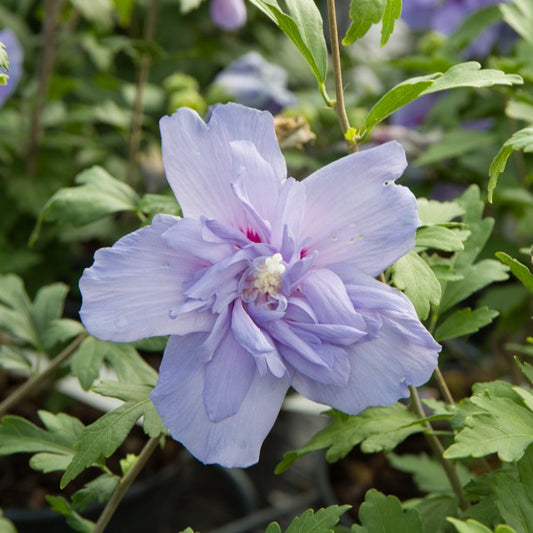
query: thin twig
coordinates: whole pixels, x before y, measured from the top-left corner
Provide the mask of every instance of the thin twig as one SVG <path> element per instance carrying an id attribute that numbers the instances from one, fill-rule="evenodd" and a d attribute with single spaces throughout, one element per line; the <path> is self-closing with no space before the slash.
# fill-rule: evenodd
<path id="1" fill-rule="evenodd" d="M 452 488 L 458 497 L 460 507 L 464 510 L 469 507 L 469 504 L 465 497 L 462 486 L 453 463 L 444 458 L 444 449 L 438 437 L 433 433 L 433 429 L 430 423 L 426 421 L 424 424 L 427 430 L 425 434 L 427 441 L 435 456 L 439 461 L 444 469 Z M 418 415 L 422 418 L 426 417 L 417 389 L 413 386 L 409 386 L 411 397 Z"/>
<path id="2" fill-rule="evenodd" d="M 132 184 L 134 170 L 136 165 L 138 152 L 141 140 L 143 116 L 143 96 L 144 88 L 148 80 L 148 76 L 151 63 L 151 57 L 150 53 L 144 52 L 141 58 L 137 75 L 135 96 L 130 127 L 128 146 L 128 161 L 126 175 L 126 181 Z M 145 43 L 150 43 L 153 39 L 155 32 L 157 17 L 159 10 L 159 0 L 152 0 L 150 6 L 144 29 L 144 39 Z"/>
<path id="3" fill-rule="evenodd" d="M 37 90 L 31 116 L 30 136 L 27 149 L 27 165 L 26 169 L 29 176 L 34 176 L 37 168 L 37 158 L 39 145 L 42 134 L 42 116 L 47 95 L 50 78 L 54 67 L 56 55 L 55 40 L 59 18 L 63 4 L 63 0 L 44 0 L 44 11 L 45 15 L 42 32 L 43 46 L 41 65 Z"/>
<path id="4" fill-rule="evenodd" d="M 336 100 L 333 106 L 336 113 L 344 135 L 350 130 L 350 125 L 345 106 L 340 53 L 336 15 L 335 0 L 327 0 L 327 7 L 331 46 L 331 52 L 333 65 L 336 95 Z M 358 150 L 357 142 L 355 139 L 349 142 L 349 151 L 354 152 Z"/>
<path id="5" fill-rule="evenodd" d="M 161 435 L 160 436 L 149 439 L 139 455 L 137 460 L 131 468 L 122 478 L 116 487 L 110 499 L 106 505 L 95 526 L 92 533 L 102 533 L 113 516 L 126 492 L 139 474 L 152 454 L 157 448 Z"/>
<path id="6" fill-rule="evenodd" d="M 42 372 L 33 376 L 25 382 L 19 387 L 0 404 L 0 417 L 7 413 L 17 404 L 28 396 L 50 377 L 74 352 L 81 342 L 86 337 L 86 333 L 81 333 L 58 355 L 56 356 Z"/>
<path id="7" fill-rule="evenodd" d="M 442 395 L 446 403 L 453 406 L 455 402 L 442 373 L 437 365 L 435 369 L 433 376 Z"/>

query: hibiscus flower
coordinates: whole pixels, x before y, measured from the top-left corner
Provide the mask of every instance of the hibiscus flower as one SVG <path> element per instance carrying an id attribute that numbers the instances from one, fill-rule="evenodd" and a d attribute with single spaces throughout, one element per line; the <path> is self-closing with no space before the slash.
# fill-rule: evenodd
<path id="1" fill-rule="evenodd" d="M 440 347 L 417 318 L 413 306 L 403 294 L 374 278 L 413 247 L 418 222 L 416 200 L 408 188 L 394 184 L 407 165 L 401 144 L 392 142 L 345 157 L 322 168 L 300 182 L 287 177 L 286 165 L 275 136 L 272 114 L 234 104 L 215 106 L 206 122 L 187 107 L 161 120 L 163 160 L 168 180 L 182 208 L 183 218 L 159 214 L 150 225 L 121 238 L 114 246 L 97 251 L 93 265 L 85 270 L 79 285 L 84 299 L 80 315 L 88 331 L 99 339 L 126 342 L 151 336 L 170 335 L 160 368 L 160 377 L 150 397 L 171 435 L 202 462 L 245 467 L 258 461 L 261 444 L 274 424 L 289 386 L 308 398 L 354 415 L 371 406 L 386 406 L 409 394 L 408 386 L 425 384 L 435 368 Z"/>

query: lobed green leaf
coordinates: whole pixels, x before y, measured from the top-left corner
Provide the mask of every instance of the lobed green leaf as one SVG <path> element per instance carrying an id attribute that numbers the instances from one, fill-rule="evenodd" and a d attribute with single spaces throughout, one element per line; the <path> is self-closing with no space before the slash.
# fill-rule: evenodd
<path id="1" fill-rule="evenodd" d="M 46 221 L 58 221 L 76 226 L 81 226 L 100 219 L 106 216 L 122 211 L 136 211 L 140 201 L 136 193 L 129 185 L 114 178 L 104 168 L 93 166 L 77 175 L 75 181 L 78 186 L 60 189 L 47 201 L 40 214 L 29 243 L 34 244 L 38 237 L 42 224 Z"/>
<path id="2" fill-rule="evenodd" d="M 143 414 L 147 406 L 152 402 L 148 399 L 139 402 L 135 401 L 126 402 L 116 409 L 107 413 L 93 423 L 86 427 L 76 440 L 75 445 L 77 451 L 67 468 L 61 480 L 61 488 L 63 488 L 84 470 L 92 465 L 102 457 L 110 457 L 123 442 L 137 421 Z"/>
<path id="3" fill-rule="evenodd" d="M 284 532 L 286 533 L 333 533 L 333 527 L 338 523 L 340 516 L 346 512 L 351 507 L 348 505 L 333 505 L 326 508 L 322 508 L 316 511 L 309 509 L 294 519 Z"/>
<path id="4" fill-rule="evenodd" d="M 12 415 L 5 415 L 0 425 L 0 455 L 10 455 L 16 453 L 32 453 L 36 454 L 30 461 L 30 467 L 46 472 L 63 469 L 66 463 L 71 461 L 75 453 L 73 445 L 75 440 L 81 433 L 83 429 L 83 424 L 75 418 L 63 413 L 55 415 L 45 411 L 39 411 L 39 416 L 45 425 L 46 430 L 21 417 Z"/>
<path id="5" fill-rule="evenodd" d="M 460 251 L 464 250 L 463 240 L 468 236 L 463 233 L 459 233 L 444 226 L 436 225 L 430 226 L 422 226 L 417 229 L 416 236 L 416 247 L 419 249 L 431 249 L 452 252 Z"/>
<path id="6" fill-rule="evenodd" d="M 366 34 L 372 25 L 381 21 L 384 15 L 387 0 L 351 0 L 349 13 L 352 20 L 351 24 L 345 36 L 342 41 L 343 45 L 349 45 L 361 38 Z"/>
<path id="7" fill-rule="evenodd" d="M 72 497 L 72 508 L 81 513 L 96 503 L 102 504 L 108 500 L 118 483 L 120 479 L 118 476 L 108 473 L 104 473 L 95 479 L 85 484 L 83 488 L 77 491 Z"/>
<path id="8" fill-rule="evenodd" d="M 519 460 L 523 455 L 526 449 L 533 441 L 533 412 L 523 405 L 521 401 L 507 397 L 499 397 L 486 389 L 482 394 L 477 394 L 471 397 L 471 402 L 479 410 L 465 419 L 466 426 L 456 435 L 454 443 L 445 452 L 444 456 L 448 458 L 473 457 L 482 457 L 496 452 L 501 460 L 509 462 Z"/>
<path id="9" fill-rule="evenodd" d="M 357 525 L 352 528 L 353 533 L 424 533 L 424 527 L 420 515 L 416 509 L 403 510 L 400 500 L 394 496 L 386 496 L 374 489 L 370 489 L 365 496 L 365 500 L 361 505 L 359 511 L 359 519 L 362 525 Z"/>
<path id="10" fill-rule="evenodd" d="M 457 203 L 452 201 L 441 202 L 434 200 L 429 200 L 425 198 L 418 198 L 417 201 L 419 218 L 424 226 L 427 226 L 447 223 L 463 215 L 465 211 L 463 207 Z"/>
<path id="11" fill-rule="evenodd" d="M 365 135 L 376 125 L 400 108 L 416 99 L 423 91 L 434 84 L 435 75 L 429 75 L 409 79 L 395 86 L 382 96 L 374 106 L 370 110 L 366 119 L 364 134 Z"/>
<path id="12" fill-rule="evenodd" d="M 505 22 L 506 22 L 524 39 L 531 44 L 533 44 L 533 5 L 527 0 L 513 0 L 513 2 L 508 4 L 501 4 L 498 6 Z"/>
<path id="13" fill-rule="evenodd" d="M 509 86 L 523 84 L 523 80 L 519 75 L 513 74 L 507 74 L 502 71 L 494 69 L 482 69 L 480 63 L 474 61 L 462 63 L 453 66 L 438 78 L 433 85 L 425 90 L 422 94 L 429 94 L 445 90 L 464 87 L 471 87 L 475 88 L 490 87 L 496 85 L 505 85 Z"/>
<path id="14" fill-rule="evenodd" d="M 276 468 L 276 473 L 280 473 L 286 470 L 299 458 L 309 453 L 323 449 L 327 449 L 326 458 L 329 462 L 334 462 L 346 456 L 356 445 L 361 444 L 362 451 L 366 453 L 373 453 L 381 451 L 390 451 L 399 443 L 412 434 L 423 431 L 422 425 L 418 424 L 419 418 L 402 404 L 395 404 L 387 407 L 372 407 L 367 409 L 359 415 L 350 416 L 334 411 L 329 412 L 334 417 L 329 426 L 320 431 L 305 445 L 300 449 L 286 453 Z"/>
<path id="15" fill-rule="evenodd" d="M 414 164 L 420 166 L 436 163 L 448 159 L 458 157 L 469 152 L 476 151 L 482 146 L 493 144 L 497 138 L 491 133 L 483 131 L 462 130 L 458 129 L 445 133 L 440 141 L 430 146 L 421 156 L 417 158 Z"/>
<path id="16" fill-rule="evenodd" d="M 526 127 L 513 134 L 504 144 L 492 161 L 489 168 L 488 200 L 492 202 L 494 190 L 495 190 L 499 176 L 505 169 L 507 161 L 512 153 L 517 150 L 522 150 L 527 153 L 533 152 L 533 127 Z"/>
<path id="17" fill-rule="evenodd" d="M 70 505 L 66 499 L 61 496 L 46 495 L 46 499 L 53 510 L 64 516 L 68 525 L 75 531 L 79 533 L 92 533 L 96 524 L 80 516 Z"/>
<path id="18" fill-rule="evenodd" d="M 517 277 L 530 292 L 533 292 L 533 275 L 528 267 L 520 262 L 516 259 L 510 256 L 504 252 L 496 252 L 496 257 L 510 268 L 512 273 Z"/>
<path id="19" fill-rule="evenodd" d="M 256 6 L 278 25 L 278 26 L 296 46 L 311 68 L 319 84 L 323 85 L 326 79 L 328 67 L 327 50 L 323 29 L 323 21 L 319 10 L 313 0 L 285 0 L 287 13 L 281 9 L 277 0 L 249 0 Z"/>
<path id="20" fill-rule="evenodd" d="M 391 268 L 392 272 L 391 279 L 396 287 L 404 292 L 411 301 L 420 319 L 425 320 L 429 315 L 431 306 L 438 307 L 441 297 L 441 286 L 433 271 L 425 261 L 416 252 L 412 251 L 399 259 Z"/>
<path id="21" fill-rule="evenodd" d="M 434 335 L 437 342 L 440 342 L 454 338 L 465 336 L 476 332 L 483 327 L 491 323 L 495 317 L 499 315 L 498 311 L 493 310 L 486 307 L 481 307 L 474 310 L 468 308 L 464 308 L 454 312 L 441 323 L 437 328 Z"/>

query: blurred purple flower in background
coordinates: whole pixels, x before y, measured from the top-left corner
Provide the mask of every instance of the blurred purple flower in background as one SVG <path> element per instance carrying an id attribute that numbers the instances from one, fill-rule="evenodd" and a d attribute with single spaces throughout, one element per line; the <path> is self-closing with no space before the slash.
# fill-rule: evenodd
<path id="1" fill-rule="evenodd" d="M 245 467 L 258 461 L 261 444 L 274 424 L 289 385 L 308 398 L 354 415 L 371 406 L 388 405 L 409 394 L 408 386 L 426 383 L 434 370 L 440 348 L 416 316 L 413 306 L 403 294 L 374 278 L 413 247 L 418 220 L 416 199 L 408 189 L 395 184 L 407 165 L 402 147 L 395 141 L 345 157 L 315 172 L 301 183 L 286 177 L 286 165 L 275 136 L 272 115 L 235 104 L 214 106 L 206 124 L 194 111 L 184 108 L 161 120 L 163 159 L 167 177 L 183 211 L 183 218 L 157 215 L 151 225 L 123 237 L 113 247 L 97 250 L 93 266 L 85 270 L 79 285 L 84 299 L 80 314 L 88 331 L 101 339 L 124 342 L 152 336 L 171 334 L 161 363 L 160 376 L 151 398 L 170 433 L 202 462 Z"/>
<path id="2" fill-rule="evenodd" d="M 445 35 L 449 35 L 459 28 L 462 22 L 476 11 L 486 7 L 504 2 L 506 0 L 410 0 L 402 4 L 402 19 L 414 30 L 435 30 Z M 466 50 L 466 56 L 473 58 L 483 58 L 487 56 L 497 42 L 501 40 L 502 36 L 507 36 L 503 41 L 508 41 L 511 34 L 510 29 L 504 24 L 498 24 L 488 27 Z"/>
<path id="3" fill-rule="evenodd" d="M 240 57 L 217 75 L 214 81 L 215 85 L 220 87 L 237 102 L 243 105 L 269 111 L 273 114 L 279 113 L 283 108 L 292 106 L 296 104 L 296 96 L 287 89 L 287 74 L 284 69 L 265 60 L 259 53 L 252 51 Z"/>
<path id="4" fill-rule="evenodd" d="M 0 85 L 0 107 L 4 105 L 5 101 L 9 98 L 16 88 L 22 73 L 23 57 L 23 50 L 15 34 L 10 29 L 0 30 L 0 40 L 5 46 L 8 56 L 10 64 L 9 73 L 8 71 L 9 78 L 6 85 Z"/>
<path id="5" fill-rule="evenodd" d="M 213 23 L 220 28 L 227 31 L 232 31 L 241 27 L 246 23 L 247 15 L 244 0 L 211 0 L 210 7 L 210 13 Z"/>

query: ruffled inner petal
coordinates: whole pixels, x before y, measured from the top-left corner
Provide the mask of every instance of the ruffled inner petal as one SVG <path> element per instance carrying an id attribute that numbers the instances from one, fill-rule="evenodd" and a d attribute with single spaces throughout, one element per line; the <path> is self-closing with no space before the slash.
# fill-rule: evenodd
<path id="1" fill-rule="evenodd" d="M 298 284 L 302 293 L 307 299 L 316 314 L 319 323 L 328 324 L 340 324 L 349 326 L 358 330 L 363 334 L 365 330 L 365 323 L 361 316 L 356 312 L 352 303 L 346 291 L 345 285 L 339 277 L 328 269 L 313 269 Z"/>
<path id="2" fill-rule="evenodd" d="M 369 341 L 356 343 L 347 349 L 350 366 L 349 378 L 345 387 L 323 385 L 303 374 L 296 374 L 292 385 L 303 395 L 317 402 L 324 403 L 349 414 L 356 414 L 371 406 L 384 406 L 393 404 L 399 399 L 409 396 L 409 385 L 420 386 L 430 378 L 437 364 L 439 346 L 415 316 L 408 316 L 385 310 L 380 316 L 382 323 L 379 335 Z M 411 331 L 407 336 L 406 331 Z"/>
<path id="3" fill-rule="evenodd" d="M 205 375 L 205 383 L 203 393 L 203 400 L 208 417 L 214 423 L 237 414 L 243 400 L 247 393 L 256 372 L 255 362 L 252 356 L 236 341 L 232 331 L 228 327 L 211 360 L 206 364 Z"/>
<path id="4" fill-rule="evenodd" d="M 283 376 L 287 370 L 281 358 L 275 345 L 266 335 L 254 322 L 243 307 L 241 300 L 236 300 L 233 307 L 231 327 L 237 341 L 251 355 L 255 358 L 258 370 L 261 375 L 265 375 L 268 369 L 277 377 Z"/>

